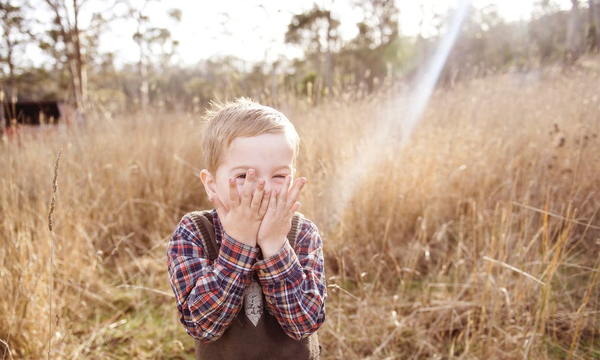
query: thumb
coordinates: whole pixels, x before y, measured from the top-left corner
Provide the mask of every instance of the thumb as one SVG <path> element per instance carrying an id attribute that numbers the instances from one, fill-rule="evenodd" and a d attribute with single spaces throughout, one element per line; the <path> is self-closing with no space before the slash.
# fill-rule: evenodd
<path id="1" fill-rule="evenodd" d="M 224 205 L 221 201 L 217 195 L 213 195 L 209 197 L 209 200 L 213 205 L 220 219 L 224 219 L 225 218 L 227 214 L 227 210 L 226 210 Z"/>

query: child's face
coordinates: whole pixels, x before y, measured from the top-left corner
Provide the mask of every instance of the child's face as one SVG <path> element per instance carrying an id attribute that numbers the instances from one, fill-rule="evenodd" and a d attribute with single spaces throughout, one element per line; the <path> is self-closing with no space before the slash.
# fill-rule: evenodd
<path id="1" fill-rule="evenodd" d="M 202 180 L 209 196 L 216 193 L 225 206 L 229 211 L 229 188 L 228 181 L 231 177 L 236 179 L 238 192 L 240 196 L 248 169 L 254 169 L 257 179 L 265 180 L 265 190 L 280 189 L 287 175 L 294 175 L 293 161 L 294 153 L 292 146 L 286 139 L 285 134 L 264 134 L 252 137 L 235 138 L 229 148 L 225 149 L 222 160 L 214 175 L 203 169 Z"/>

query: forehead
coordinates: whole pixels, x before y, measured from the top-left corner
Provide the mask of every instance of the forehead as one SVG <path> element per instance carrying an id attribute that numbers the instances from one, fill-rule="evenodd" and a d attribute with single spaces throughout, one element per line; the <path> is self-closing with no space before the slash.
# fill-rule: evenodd
<path id="1" fill-rule="evenodd" d="M 234 139 L 229 147 L 225 149 L 223 158 L 222 167 L 228 170 L 238 167 L 250 167 L 267 171 L 267 170 L 284 166 L 292 167 L 294 155 L 293 146 L 283 132 L 275 134 L 263 134 L 251 137 L 239 137 Z"/>

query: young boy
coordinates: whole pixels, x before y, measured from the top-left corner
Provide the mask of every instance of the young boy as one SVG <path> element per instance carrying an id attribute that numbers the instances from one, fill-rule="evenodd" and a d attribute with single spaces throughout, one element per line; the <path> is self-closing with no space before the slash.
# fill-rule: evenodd
<path id="1" fill-rule="evenodd" d="M 201 180 L 214 210 L 185 214 L 176 229 L 167 247 L 169 280 L 176 297 L 179 317 L 188 334 L 195 338 L 196 359 L 318 359 L 320 352 L 316 331 L 325 320 L 326 289 L 321 238 L 315 225 L 296 211 L 301 204 L 296 201 L 307 180 L 303 177 L 292 181 L 299 144 L 299 137 L 290 121 L 280 112 L 245 99 L 218 106 L 207 114 L 202 146 L 206 168 L 201 171 Z"/>

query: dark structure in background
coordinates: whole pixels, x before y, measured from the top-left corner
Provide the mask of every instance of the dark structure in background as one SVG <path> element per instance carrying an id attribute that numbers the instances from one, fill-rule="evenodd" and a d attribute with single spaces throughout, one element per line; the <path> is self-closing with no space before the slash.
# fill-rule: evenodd
<path id="1" fill-rule="evenodd" d="M 14 103 L 0 102 L 0 132 L 13 126 L 18 125 L 56 125 L 62 123 L 69 125 L 71 111 L 69 106 L 64 103 L 56 101 L 41 101 L 37 102 L 18 102 Z"/>

